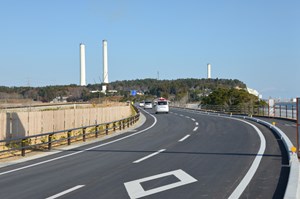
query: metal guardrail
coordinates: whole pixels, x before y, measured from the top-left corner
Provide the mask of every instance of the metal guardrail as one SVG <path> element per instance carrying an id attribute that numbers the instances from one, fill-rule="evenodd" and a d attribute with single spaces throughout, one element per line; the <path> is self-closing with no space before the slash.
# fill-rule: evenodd
<path id="1" fill-rule="evenodd" d="M 292 142 L 289 139 L 284 132 L 283 132 L 277 127 L 265 121 L 255 118 L 251 116 L 233 115 L 234 114 L 211 112 L 204 112 L 203 110 L 190 108 L 176 107 L 177 108 L 185 109 L 190 110 L 197 111 L 201 111 L 205 114 L 212 115 L 221 116 L 231 118 L 229 117 L 240 118 L 250 120 L 264 125 L 271 129 L 279 136 L 283 143 L 285 147 L 285 149 L 289 159 L 289 164 L 290 170 L 289 177 L 284 197 L 284 199 L 300 199 L 300 186 L 299 182 L 300 176 L 300 164 L 298 159 L 297 154 L 292 152 L 291 149 L 293 146 Z"/>
<path id="2" fill-rule="evenodd" d="M 140 114 L 138 109 L 134 106 L 132 106 L 136 114 L 132 116 L 118 120 L 110 122 L 92 125 L 75 128 L 57 131 L 40 134 L 18 138 L 0 140 L 0 143 L 4 143 L 7 149 L 0 150 L 0 154 L 10 152 L 21 151 L 21 156 L 25 156 L 27 150 L 38 150 L 38 147 L 42 147 L 51 150 L 54 143 L 59 143 L 66 142 L 67 145 L 71 145 L 72 141 L 77 141 L 78 138 L 85 142 L 88 136 L 94 135 L 96 139 L 101 133 L 104 135 L 108 135 L 109 131 L 116 131 L 117 129 L 121 130 L 131 126 L 139 120 Z M 43 140 L 39 143 L 33 144 L 31 143 L 33 138 Z M 79 130 L 78 136 L 71 133 Z M 56 135 L 61 135 L 60 140 L 55 137 Z M 91 129 L 88 133 L 87 129 Z"/>

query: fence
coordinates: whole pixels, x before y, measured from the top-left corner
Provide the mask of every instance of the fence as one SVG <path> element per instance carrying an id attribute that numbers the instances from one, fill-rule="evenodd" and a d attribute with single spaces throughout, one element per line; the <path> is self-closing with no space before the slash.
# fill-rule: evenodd
<path id="1" fill-rule="evenodd" d="M 6 154 L 10 155 L 18 150 L 22 156 L 25 156 L 26 151 L 38 150 L 42 150 L 46 149 L 51 150 L 52 146 L 65 144 L 69 145 L 73 142 L 80 140 L 85 142 L 87 138 L 92 137 L 96 137 L 96 138 L 100 135 L 107 135 L 111 131 L 121 130 L 132 125 L 139 120 L 140 115 L 136 107 L 132 107 L 134 111 L 134 115 L 124 118 L 107 122 L 91 125 L 83 126 L 77 128 L 73 128 L 57 131 L 52 131 L 45 133 L 15 138 L 0 140 L 0 147 L 2 148 L 0 151 L 1 155 Z"/>
<path id="2" fill-rule="evenodd" d="M 200 109 L 207 111 L 214 111 L 228 113 L 239 114 L 252 115 L 263 116 L 274 117 L 291 119 L 296 120 L 297 116 L 296 105 L 290 105 L 292 106 L 284 105 L 276 105 L 272 107 L 267 106 L 263 107 L 255 106 L 242 106 L 244 105 L 238 106 L 230 106 L 210 105 L 204 105 L 197 107 Z"/>

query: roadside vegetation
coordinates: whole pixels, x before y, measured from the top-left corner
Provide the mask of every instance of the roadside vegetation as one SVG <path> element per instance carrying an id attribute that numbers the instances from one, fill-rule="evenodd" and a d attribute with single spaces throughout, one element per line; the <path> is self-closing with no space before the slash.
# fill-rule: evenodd
<path id="1" fill-rule="evenodd" d="M 21 100 L 30 100 L 44 102 L 50 102 L 54 99 L 64 99 L 68 102 L 85 102 L 100 103 L 104 101 L 138 101 L 148 99 L 153 99 L 159 97 L 163 97 L 173 101 L 184 103 L 194 103 L 229 106 L 243 104 L 256 104 L 260 103 L 257 97 L 250 94 L 246 91 L 246 85 L 241 81 L 234 79 L 194 79 L 191 78 L 187 79 L 168 80 L 146 79 L 128 80 L 111 82 L 108 87 L 108 89 L 114 92 L 108 92 L 106 95 L 101 92 L 101 84 L 90 84 L 86 86 L 79 86 L 74 84 L 58 86 L 32 87 L 8 87 L 0 86 L 0 103 L 4 103 L 9 101 L 18 99 Z M 136 91 L 137 95 L 133 96 L 131 94 L 132 89 Z"/>

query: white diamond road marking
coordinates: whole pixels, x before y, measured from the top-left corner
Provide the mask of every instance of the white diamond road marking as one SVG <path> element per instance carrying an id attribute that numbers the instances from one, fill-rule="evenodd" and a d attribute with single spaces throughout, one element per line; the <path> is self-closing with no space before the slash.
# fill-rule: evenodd
<path id="1" fill-rule="evenodd" d="M 171 189 L 188 184 L 192 183 L 197 181 L 197 180 L 179 168 L 178 170 L 176 170 L 160 174 L 140 179 L 124 183 L 126 189 L 131 199 L 135 199 L 143 197 L 157 193 Z M 177 182 L 166 185 L 152 189 L 145 191 L 141 185 L 141 183 L 168 176 L 170 176 L 173 175 L 179 179 L 179 181 Z"/>

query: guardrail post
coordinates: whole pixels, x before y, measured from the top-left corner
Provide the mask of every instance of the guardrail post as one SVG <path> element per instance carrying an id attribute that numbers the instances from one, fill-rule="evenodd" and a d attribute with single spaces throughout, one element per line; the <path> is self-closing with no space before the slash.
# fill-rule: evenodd
<path id="1" fill-rule="evenodd" d="M 114 121 L 113 126 L 113 130 L 115 133 L 116 129 L 116 123 Z"/>
<path id="2" fill-rule="evenodd" d="M 288 108 L 286 104 L 286 118 L 288 118 Z"/>
<path id="3" fill-rule="evenodd" d="M 292 119 L 294 119 L 294 105 L 292 105 Z"/>
<path id="4" fill-rule="evenodd" d="M 119 121 L 119 130 L 122 130 L 122 121 Z"/>
<path id="5" fill-rule="evenodd" d="M 25 145 L 26 139 L 22 139 L 21 144 L 21 154 L 24 158 L 25 154 Z"/>
<path id="6" fill-rule="evenodd" d="M 125 129 L 125 120 L 122 121 L 123 125 L 123 129 Z"/>
<path id="7" fill-rule="evenodd" d="M 279 111 L 280 111 L 279 117 L 281 117 L 281 104 L 279 107 Z"/>
<path id="8" fill-rule="evenodd" d="M 96 125 L 95 130 L 96 130 L 95 133 L 95 137 L 98 138 L 99 126 L 100 125 Z"/>
<path id="9" fill-rule="evenodd" d="M 130 120 L 128 119 L 126 119 L 127 123 L 127 128 L 129 128 L 130 122 Z"/>
<path id="10" fill-rule="evenodd" d="M 69 146 L 71 143 L 71 131 L 68 131 L 67 134 L 67 142 Z"/>
<path id="11" fill-rule="evenodd" d="M 83 133 L 83 142 L 87 141 L 86 140 L 86 128 L 84 128 L 82 129 Z"/>
<path id="12" fill-rule="evenodd" d="M 108 135 L 108 132 L 109 124 L 106 124 L 106 128 L 105 132 L 106 130 L 106 135 Z"/>
<path id="13" fill-rule="evenodd" d="M 50 134 L 48 137 L 48 150 L 51 150 L 52 146 L 52 138 L 53 134 Z"/>

